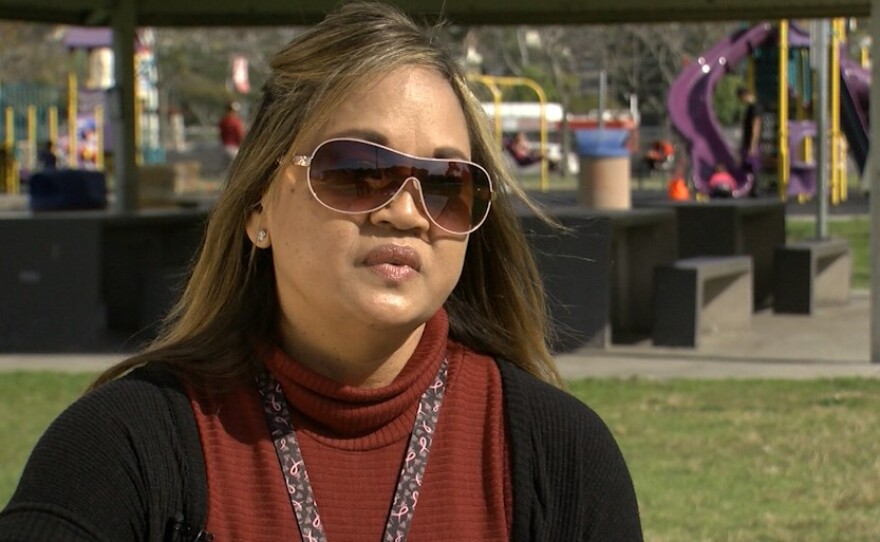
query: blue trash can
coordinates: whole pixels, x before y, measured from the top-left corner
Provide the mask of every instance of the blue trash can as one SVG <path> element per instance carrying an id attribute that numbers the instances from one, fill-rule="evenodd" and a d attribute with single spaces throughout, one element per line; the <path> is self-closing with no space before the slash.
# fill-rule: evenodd
<path id="1" fill-rule="evenodd" d="M 586 129 L 575 131 L 575 142 L 580 161 L 578 200 L 579 204 L 588 208 L 607 209 L 631 209 L 630 152 L 627 145 L 631 133 L 624 129 Z"/>

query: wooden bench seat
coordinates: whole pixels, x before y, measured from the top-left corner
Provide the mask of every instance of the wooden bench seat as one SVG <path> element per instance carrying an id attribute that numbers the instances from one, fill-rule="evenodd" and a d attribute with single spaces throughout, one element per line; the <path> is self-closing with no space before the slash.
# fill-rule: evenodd
<path id="1" fill-rule="evenodd" d="M 817 306 L 825 304 L 836 304 L 848 302 L 850 295 L 851 265 L 851 251 L 848 242 L 842 239 L 810 239 L 777 247 L 774 257 L 774 312 L 779 313 L 804 314 L 812 314 Z"/>
<path id="2" fill-rule="evenodd" d="M 667 265 L 656 266 L 654 271 L 653 322 L 652 336 L 655 346 L 697 347 L 701 334 L 724 329 L 740 329 L 749 327 L 752 310 L 753 290 L 752 259 L 748 256 L 705 256 L 682 259 Z"/>

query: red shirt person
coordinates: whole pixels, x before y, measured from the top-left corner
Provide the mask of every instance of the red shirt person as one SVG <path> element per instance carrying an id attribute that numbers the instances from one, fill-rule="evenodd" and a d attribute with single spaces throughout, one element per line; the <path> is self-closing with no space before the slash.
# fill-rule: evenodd
<path id="1" fill-rule="evenodd" d="M 238 113 L 239 105 L 237 102 L 232 102 L 227 105 L 225 114 L 221 118 L 218 124 L 219 129 L 220 141 L 231 158 L 236 155 L 244 137 L 244 124 Z"/>

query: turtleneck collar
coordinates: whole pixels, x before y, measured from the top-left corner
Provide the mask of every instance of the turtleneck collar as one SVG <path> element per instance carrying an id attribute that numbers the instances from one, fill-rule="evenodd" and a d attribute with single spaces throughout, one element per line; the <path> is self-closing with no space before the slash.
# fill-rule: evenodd
<path id="1" fill-rule="evenodd" d="M 265 364 L 281 385 L 291 409 L 294 425 L 298 431 L 305 431 L 328 445 L 346 449 L 374 449 L 408 437 L 411 431 L 415 412 L 422 394 L 432 381 L 446 352 L 448 329 L 448 316 L 442 307 L 427 323 L 415 351 L 392 383 L 385 387 L 365 389 L 339 383 L 308 368 L 276 347 L 266 358 Z"/>

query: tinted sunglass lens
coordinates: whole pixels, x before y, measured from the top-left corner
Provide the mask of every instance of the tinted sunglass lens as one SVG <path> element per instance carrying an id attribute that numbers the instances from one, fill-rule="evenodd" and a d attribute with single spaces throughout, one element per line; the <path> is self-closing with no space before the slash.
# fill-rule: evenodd
<path id="1" fill-rule="evenodd" d="M 310 169 L 310 182 L 315 196 L 325 205 L 338 211 L 354 213 L 368 211 L 386 204 L 394 195 L 400 186 L 379 167 L 378 149 L 370 145 L 352 141 L 332 141 L 321 146 L 315 153 Z"/>
<path id="2" fill-rule="evenodd" d="M 432 174 L 420 179 L 421 186 L 428 213 L 439 226 L 451 232 L 462 233 L 469 231 L 476 224 L 474 214 L 475 200 L 474 169 L 470 164 L 456 161 L 436 162 L 434 168 L 443 168 L 442 172 L 436 171 Z"/>

